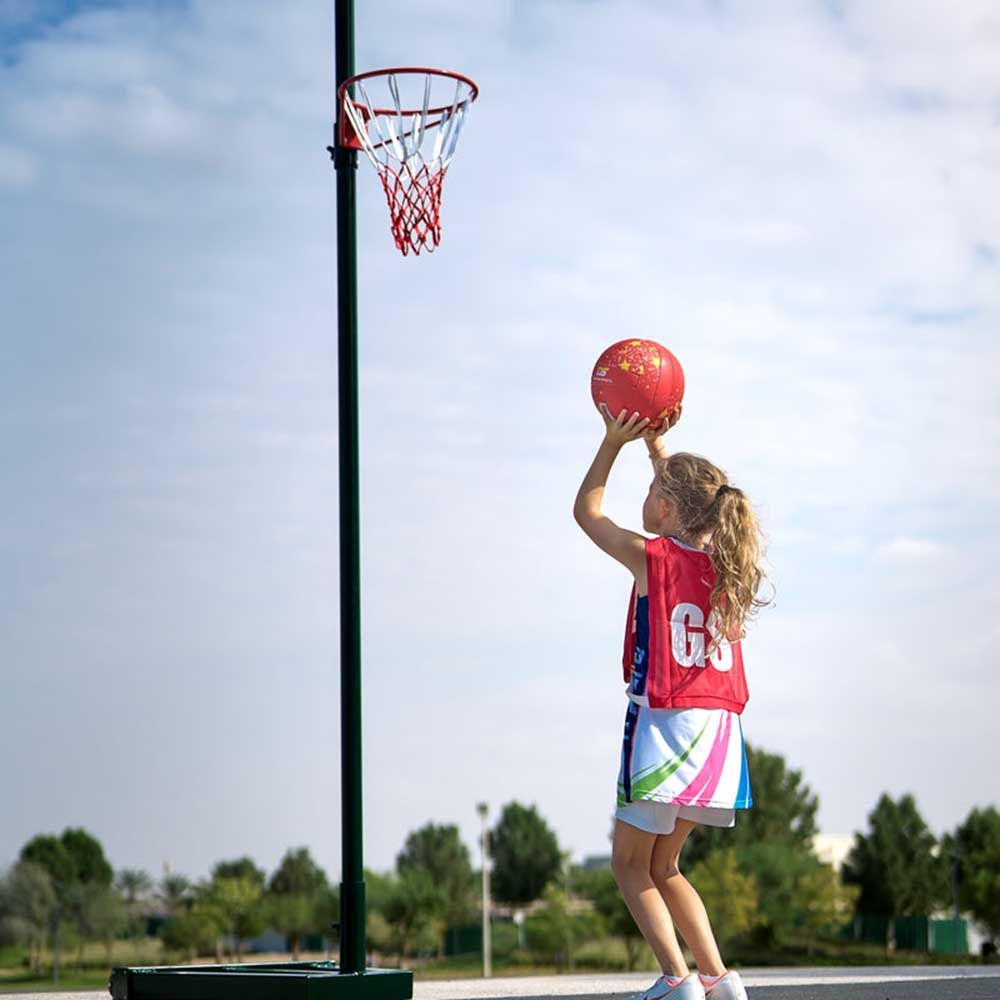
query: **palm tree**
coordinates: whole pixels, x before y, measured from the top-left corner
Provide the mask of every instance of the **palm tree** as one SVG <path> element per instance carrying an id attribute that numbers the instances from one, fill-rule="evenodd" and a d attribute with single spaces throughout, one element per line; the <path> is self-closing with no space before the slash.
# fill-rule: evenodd
<path id="1" fill-rule="evenodd" d="M 175 916 L 187 906 L 191 900 L 192 884 L 186 876 L 178 874 L 167 874 L 160 881 L 158 895 L 170 916 Z"/>
<path id="2" fill-rule="evenodd" d="M 149 893 L 154 884 L 149 874 L 143 870 L 135 869 L 120 869 L 117 874 L 115 880 L 115 887 L 123 897 L 124 901 L 129 908 L 133 907 L 142 896 Z"/>
<path id="3" fill-rule="evenodd" d="M 142 898 L 150 893 L 154 884 L 149 874 L 143 870 L 137 869 L 122 869 L 117 872 L 114 884 L 116 889 L 123 898 L 127 915 L 128 929 L 129 936 L 133 938 L 135 951 L 137 944 L 139 916 L 138 911 L 138 905 L 142 902 Z"/>

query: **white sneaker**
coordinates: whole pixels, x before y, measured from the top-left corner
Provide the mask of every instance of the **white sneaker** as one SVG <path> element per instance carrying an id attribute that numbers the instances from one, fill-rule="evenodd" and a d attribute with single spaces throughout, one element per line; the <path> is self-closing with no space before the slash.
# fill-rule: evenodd
<path id="1" fill-rule="evenodd" d="M 643 993 L 634 995 L 630 1000 L 704 1000 L 706 995 L 698 976 L 693 973 L 680 980 L 671 984 L 663 975 L 650 987 Z"/>
<path id="2" fill-rule="evenodd" d="M 701 983 L 705 991 L 706 1000 L 748 1000 L 746 991 L 738 973 L 730 971 L 713 982 L 709 979 L 706 983 L 706 977 L 701 977 Z"/>

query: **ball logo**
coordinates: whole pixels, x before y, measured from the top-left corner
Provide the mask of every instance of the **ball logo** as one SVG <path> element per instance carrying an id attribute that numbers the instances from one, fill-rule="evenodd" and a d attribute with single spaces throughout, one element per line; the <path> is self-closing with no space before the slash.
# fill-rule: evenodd
<path id="1" fill-rule="evenodd" d="M 719 625 L 717 612 L 713 609 L 706 625 L 702 609 L 696 604 L 682 602 L 673 608 L 670 619 L 672 654 L 679 666 L 686 668 L 704 668 L 706 664 L 706 633 L 714 642 L 709 664 L 720 672 L 728 672 L 734 666 L 731 645 L 723 636 Z"/>

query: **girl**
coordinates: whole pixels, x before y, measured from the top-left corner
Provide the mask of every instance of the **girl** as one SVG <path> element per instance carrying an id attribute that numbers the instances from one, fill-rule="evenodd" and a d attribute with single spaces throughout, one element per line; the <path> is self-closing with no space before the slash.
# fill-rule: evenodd
<path id="1" fill-rule="evenodd" d="M 748 617 L 766 602 L 756 598 L 762 579 L 760 530 L 744 492 L 730 485 L 724 473 L 702 457 L 684 453 L 668 456 L 661 435 L 680 418 L 680 408 L 655 432 L 635 413 L 621 412 L 615 420 L 602 405 L 606 434 L 576 496 L 574 515 L 581 528 L 602 549 L 634 574 L 623 662 L 628 698 L 612 853 L 612 869 L 631 914 L 658 961 L 664 974 L 636 1000 L 746 1000 L 740 977 L 724 966 L 702 900 L 677 868 L 682 847 L 696 823 L 724 827 L 735 825 L 735 809 L 752 806 L 740 715 L 748 698 L 739 640 Z M 642 526 L 654 539 L 621 528 L 601 512 L 607 476 L 622 445 L 644 437 L 656 472 L 642 509 Z M 690 974 L 675 933 L 676 925 L 697 962 L 698 975 Z"/>

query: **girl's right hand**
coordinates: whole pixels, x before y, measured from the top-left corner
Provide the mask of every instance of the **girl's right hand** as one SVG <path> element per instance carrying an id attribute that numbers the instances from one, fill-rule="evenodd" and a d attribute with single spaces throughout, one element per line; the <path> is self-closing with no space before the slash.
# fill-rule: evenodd
<path id="1" fill-rule="evenodd" d="M 647 417 L 641 419 L 637 411 L 629 415 L 627 410 L 623 409 L 616 418 L 612 418 L 606 404 L 602 403 L 598 407 L 606 426 L 605 440 L 620 447 L 625 444 L 643 437 L 650 421 Z"/>

